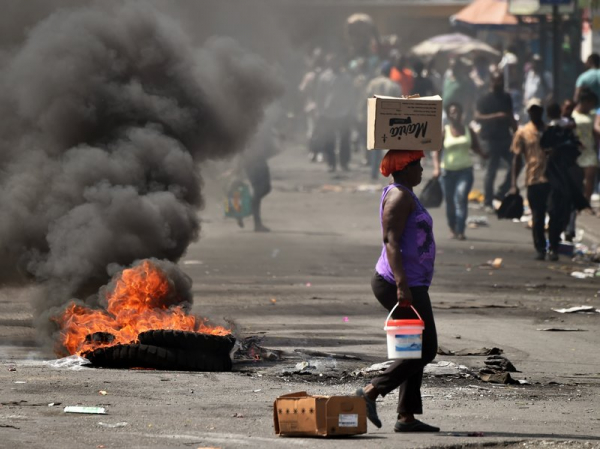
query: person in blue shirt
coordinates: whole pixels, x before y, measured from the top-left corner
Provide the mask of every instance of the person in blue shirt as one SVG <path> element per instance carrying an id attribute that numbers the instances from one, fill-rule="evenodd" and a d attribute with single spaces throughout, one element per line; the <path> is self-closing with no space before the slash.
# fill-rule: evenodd
<path id="1" fill-rule="evenodd" d="M 597 98 L 600 98 L 600 55 L 597 53 L 593 53 L 588 58 L 585 64 L 587 70 L 580 75 L 579 76 L 576 81 L 576 88 L 574 96 L 575 103 L 577 102 L 580 96 L 580 91 L 585 88 L 589 89 L 595 94 Z"/>

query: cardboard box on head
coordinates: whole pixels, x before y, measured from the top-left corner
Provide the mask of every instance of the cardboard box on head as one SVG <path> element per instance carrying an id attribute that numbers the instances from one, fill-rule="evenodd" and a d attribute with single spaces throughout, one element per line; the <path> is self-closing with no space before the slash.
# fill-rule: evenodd
<path id="1" fill-rule="evenodd" d="M 363 434 L 367 432 L 366 404 L 362 397 L 348 396 L 317 396 L 309 395 L 305 392 L 298 392 L 281 396 L 276 399 L 274 405 L 274 425 L 276 434 L 283 436 L 339 436 Z"/>
<path id="2" fill-rule="evenodd" d="M 368 99 L 367 124 L 367 150 L 412 150 L 439 151 L 442 147 L 442 100 L 441 96 L 423 97 L 418 96 L 402 98 L 378 96 Z"/>

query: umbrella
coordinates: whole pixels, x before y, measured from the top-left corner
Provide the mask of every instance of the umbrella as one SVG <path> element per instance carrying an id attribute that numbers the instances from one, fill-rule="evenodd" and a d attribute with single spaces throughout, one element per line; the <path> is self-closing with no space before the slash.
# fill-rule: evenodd
<path id="1" fill-rule="evenodd" d="M 413 55 L 425 58 L 432 58 L 440 54 L 451 54 L 462 55 L 477 54 L 496 57 L 500 56 L 500 52 L 484 42 L 460 33 L 439 35 L 428 39 L 413 47 L 410 52 Z"/>
<path id="2" fill-rule="evenodd" d="M 490 28 L 494 29 L 503 28 L 514 28 L 518 23 L 517 17 L 509 13 L 509 2 L 506 0 L 475 0 L 456 14 L 451 17 L 451 22 L 456 25 L 457 24 L 474 28 Z"/>

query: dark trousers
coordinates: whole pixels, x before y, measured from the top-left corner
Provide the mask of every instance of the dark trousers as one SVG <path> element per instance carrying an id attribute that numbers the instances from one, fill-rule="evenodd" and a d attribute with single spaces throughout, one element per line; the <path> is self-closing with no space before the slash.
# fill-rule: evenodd
<path id="1" fill-rule="evenodd" d="M 418 414 L 423 413 L 421 394 L 421 387 L 424 367 L 435 358 L 437 351 L 437 335 L 433 313 L 427 287 L 410 287 L 413 298 L 413 305 L 425 322 L 425 327 L 423 335 L 422 359 L 413 359 L 397 360 L 380 375 L 373 379 L 371 383 L 383 397 L 399 386 L 399 399 L 397 413 Z M 379 274 L 375 273 L 372 279 L 372 289 L 378 301 L 390 312 L 397 303 L 396 286 L 383 279 Z M 411 308 L 403 308 L 397 307 L 392 318 L 397 319 L 416 318 Z"/>
<path id="2" fill-rule="evenodd" d="M 505 160 L 508 164 L 508 168 L 505 179 L 498 189 L 496 195 L 498 198 L 503 198 L 510 188 L 511 178 L 512 156 L 510 151 L 511 141 L 510 137 L 494 140 L 482 140 L 482 145 L 489 157 L 487 161 L 487 168 L 484 180 L 484 204 L 487 206 L 492 206 L 492 202 L 494 198 L 494 186 L 497 173 L 501 160 Z"/>
<path id="3" fill-rule="evenodd" d="M 255 158 L 250 163 L 246 164 L 245 169 L 253 191 L 252 202 L 252 210 L 255 227 L 262 226 L 261 209 L 261 203 L 263 198 L 271 192 L 271 180 L 269 168 L 265 159 Z"/>
<path id="4" fill-rule="evenodd" d="M 337 160 L 335 151 L 336 147 L 336 142 L 339 138 L 339 164 L 344 169 L 348 168 L 351 154 L 350 149 L 350 132 L 349 119 L 345 118 L 337 119 L 321 118 L 321 147 L 327 162 L 330 168 L 335 170 L 337 165 Z"/>
<path id="5" fill-rule="evenodd" d="M 545 219 L 547 211 L 549 215 L 549 230 L 548 237 L 550 250 L 556 253 L 560 240 L 560 235 L 564 228 L 566 219 L 560 211 L 559 207 L 549 208 L 548 206 L 552 191 L 550 183 L 533 184 L 527 188 L 527 197 L 532 213 L 532 231 L 534 246 L 538 253 L 545 253 L 547 244 L 545 234 Z"/>

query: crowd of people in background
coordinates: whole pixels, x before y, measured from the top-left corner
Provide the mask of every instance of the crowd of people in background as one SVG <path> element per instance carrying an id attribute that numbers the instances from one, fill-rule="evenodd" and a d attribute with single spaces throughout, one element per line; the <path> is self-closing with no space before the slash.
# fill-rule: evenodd
<path id="1" fill-rule="evenodd" d="M 574 85 L 565 87 L 560 79 L 563 98 L 555 98 L 555 81 L 543 58 L 536 54 L 518 57 L 515 47 L 509 47 L 497 61 L 480 54 L 461 56 L 450 55 L 440 67 L 440 61 L 408 57 L 393 49 L 384 58 L 374 55 L 345 60 L 338 54 L 327 54 L 317 47 L 311 55 L 306 72 L 299 86 L 308 153 L 311 162 L 326 162 L 329 172 L 348 171 L 351 158 L 356 157 L 359 163 L 370 166 L 370 176 L 375 181 L 379 175 L 379 166 L 383 152 L 366 150 L 367 111 L 366 99 L 375 95 L 399 97 L 417 94 L 421 96 L 441 95 L 443 99 L 444 149 L 433 158 L 434 177 L 439 177 L 444 189 L 448 225 L 451 237 L 464 240 L 468 196 L 473 184 L 473 168 L 485 169 L 483 208 L 491 214 L 508 193 L 517 193 L 517 178 L 522 167 L 526 168 L 527 199 L 532 212 L 532 227 L 536 258 L 557 260 L 557 244 L 561 237 L 571 241 L 575 235 L 575 224 L 578 211 L 588 208 L 593 194 L 598 194 L 598 169 L 600 134 L 600 56 L 592 53 Z M 547 246 L 544 230 L 546 213 L 550 215 L 550 242 Z M 503 166 L 507 169 L 504 179 L 496 183 L 497 171 Z M 567 168 L 557 175 L 560 164 Z M 470 151 L 478 156 L 473 163 Z"/>

